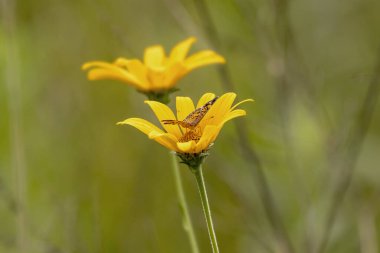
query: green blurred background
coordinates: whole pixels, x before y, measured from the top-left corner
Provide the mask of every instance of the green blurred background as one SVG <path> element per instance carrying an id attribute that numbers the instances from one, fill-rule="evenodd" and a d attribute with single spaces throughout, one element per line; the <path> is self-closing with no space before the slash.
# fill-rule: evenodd
<path id="1" fill-rule="evenodd" d="M 221 252 L 379 253 L 380 227 L 380 111 L 375 102 L 378 95 L 380 69 L 376 69 L 380 41 L 380 2 L 376 0 L 272 0 L 209 0 L 149 0 L 111 0 L 37 0 L 29 1 L 1 0 L 0 53 L 0 252 L 52 253 L 149 252 L 191 252 L 182 224 L 167 150 L 131 127 L 114 125 L 118 121 L 135 116 L 155 121 L 154 115 L 142 101 L 146 98 L 129 87 L 113 81 L 89 82 L 80 67 L 84 62 L 92 60 L 112 61 L 118 57 L 141 58 L 145 47 L 160 43 L 168 50 L 178 42 L 190 36 L 199 38 L 192 50 L 212 49 L 224 55 L 228 62 L 224 69 L 210 66 L 197 70 L 179 82 L 180 91 L 174 94 L 196 99 L 205 92 L 222 93 L 233 88 L 239 99 L 254 98 L 256 102 L 242 105 L 248 113 L 247 118 L 236 120 L 248 130 L 244 138 L 258 155 L 261 166 L 242 149 L 235 124 L 229 123 L 225 126 L 204 166 L 204 171 Z M 183 180 L 201 252 L 212 252 L 194 178 L 186 167 L 181 165 Z M 264 171 L 272 198 L 263 194 L 263 180 L 257 177 L 257 170 Z"/>

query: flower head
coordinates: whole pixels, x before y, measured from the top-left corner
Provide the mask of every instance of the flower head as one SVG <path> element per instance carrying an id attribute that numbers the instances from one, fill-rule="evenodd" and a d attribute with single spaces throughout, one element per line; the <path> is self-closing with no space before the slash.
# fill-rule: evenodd
<path id="1" fill-rule="evenodd" d="M 152 139 L 169 149 L 174 151 L 181 156 L 188 155 L 198 155 L 206 152 L 217 137 L 224 124 L 228 121 L 237 117 L 246 115 L 245 110 L 235 108 L 242 103 L 254 100 L 250 99 L 246 99 L 232 106 L 237 94 L 231 92 L 225 94 L 218 98 L 213 93 L 207 93 L 202 96 L 195 107 L 193 101 L 188 97 L 176 97 L 176 116 L 169 107 L 164 104 L 154 101 L 145 101 L 153 111 L 160 122 L 164 130 L 145 120 L 140 118 L 129 118 L 117 124 L 125 124 L 133 126 L 138 129 Z M 198 120 L 198 124 L 189 124 Z M 194 113 L 202 111 L 205 113 Z"/>
<path id="2" fill-rule="evenodd" d="M 133 86 L 138 90 L 146 94 L 162 94 L 172 90 L 178 80 L 188 73 L 195 69 L 206 65 L 220 63 L 225 63 L 225 59 L 213 51 L 209 50 L 204 50 L 196 53 L 188 57 L 188 52 L 191 46 L 196 40 L 193 36 L 179 43 L 170 51 L 168 57 L 165 53 L 164 48 L 160 45 L 155 45 L 145 49 L 143 62 L 138 59 L 131 59 L 119 58 L 112 63 L 100 61 L 94 61 L 85 63 L 82 67 L 83 70 L 89 70 L 88 75 L 88 80 L 95 80 L 110 79 L 120 81 Z"/>

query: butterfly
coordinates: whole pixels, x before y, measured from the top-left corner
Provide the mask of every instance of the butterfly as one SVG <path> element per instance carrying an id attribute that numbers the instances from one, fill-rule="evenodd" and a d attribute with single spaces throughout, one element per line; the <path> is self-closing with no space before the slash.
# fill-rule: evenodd
<path id="1" fill-rule="evenodd" d="M 216 97 L 206 103 L 192 112 L 188 115 L 187 115 L 185 119 L 181 121 L 177 120 L 162 120 L 161 122 L 164 124 L 178 125 L 184 128 L 192 130 L 197 127 L 199 123 L 204 117 L 211 107 L 219 97 L 217 95 Z"/>

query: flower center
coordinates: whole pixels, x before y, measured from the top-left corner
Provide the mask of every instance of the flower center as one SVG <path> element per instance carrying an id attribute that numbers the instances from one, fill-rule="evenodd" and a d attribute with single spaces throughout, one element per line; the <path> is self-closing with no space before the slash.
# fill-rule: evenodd
<path id="1" fill-rule="evenodd" d="M 196 128 L 189 130 L 179 138 L 179 142 L 187 142 L 193 140 L 197 143 L 200 140 L 201 136 L 201 131 L 200 127 L 196 127 Z"/>

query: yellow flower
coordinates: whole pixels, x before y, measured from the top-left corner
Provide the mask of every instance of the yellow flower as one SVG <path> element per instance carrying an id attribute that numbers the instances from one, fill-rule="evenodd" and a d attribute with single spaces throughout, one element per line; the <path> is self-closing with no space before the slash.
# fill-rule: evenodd
<path id="1" fill-rule="evenodd" d="M 88 80 L 95 80 L 110 79 L 120 81 L 131 85 L 143 93 L 152 93 L 150 92 L 161 93 L 172 89 L 178 80 L 191 71 L 195 69 L 206 65 L 220 63 L 225 63 L 225 59 L 213 51 L 209 50 L 204 50 L 187 57 L 188 52 L 191 46 L 196 40 L 193 36 L 179 43 L 173 48 L 168 56 L 165 55 L 164 48 L 160 45 L 151 46 L 145 49 L 143 62 L 138 59 L 131 59 L 119 58 L 112 63 L 100 61 L 94 61 L 85 63 L 82 67 L 83 70 L 89 70 L 88 75 Z"/>
<path id="2" fill-rule="evenodd" d="M 197 125 L 193 128 L 185 128 L 176 124 L 170 124 L 164 123 L 170 121 L 174 122 L 182 121 L 197 108 L 200 108 L 216 97 L 211 93 L 206 93 L 199 100 L 195 109 L 192 99 L 188 97 L 176 97 L 176 102 L 177 118 L 170 108 L 164 104 L 154 101 L 145 101 L 153 111 L 160 122 L 165 131 L 145 120 L 140 118 L 130 118 L 116 124 L 125 124 L 133 126 L 138 129 L 152 139 L 169 149 L 181 154 L 199 154 L 207 151 L 209 147 L 215 140 L 224 124 L 228 121 L 237 117 L 246 115 L 245 110 L 235 108 L 242 103 L 249 101 L 254 101 L 251 99 L 247 99 L 240 102 L 233 106 L 232 105 L 236 97 L 236 93 L 226 93 L 217 99 Z"/>

